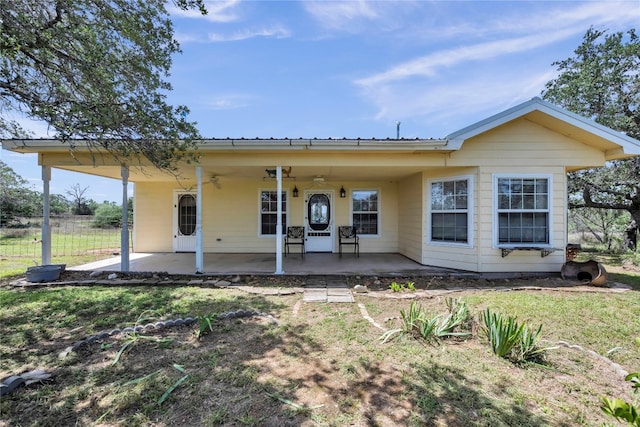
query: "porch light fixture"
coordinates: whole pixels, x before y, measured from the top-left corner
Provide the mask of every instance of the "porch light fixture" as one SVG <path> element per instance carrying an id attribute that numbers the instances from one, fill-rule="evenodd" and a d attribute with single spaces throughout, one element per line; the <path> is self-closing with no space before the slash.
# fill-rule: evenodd
<path id="1" fill-rule="evenodd" d="M 298 191 L 297 186 L 294 185 L 293 193 L 293 197 L 296 198 L 299 196 L 299 189 Z"/>
<path id="2" fill-rule="evenodd" d="M 346 192 L 343 186 L 341 186 L 340 193 L 340 198 L 345 198 L 346 196 Z"/>

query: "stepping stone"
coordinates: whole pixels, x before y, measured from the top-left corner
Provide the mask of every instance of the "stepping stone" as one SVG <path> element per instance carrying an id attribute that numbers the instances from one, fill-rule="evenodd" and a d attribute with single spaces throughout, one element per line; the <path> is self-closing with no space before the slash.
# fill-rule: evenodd
<path id="1" fill-rule="evenodd" d="M 327 298 L 327 302 L 332 303 L 351 303 L 355 302 L 352 295 L 348 294 L 350 295 L 331 295 Z"/>

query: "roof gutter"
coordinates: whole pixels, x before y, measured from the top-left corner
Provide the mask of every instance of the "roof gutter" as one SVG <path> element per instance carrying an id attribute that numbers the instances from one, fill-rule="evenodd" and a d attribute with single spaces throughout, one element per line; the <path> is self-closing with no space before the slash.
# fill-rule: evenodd
<path id="1" fill-rule="evenodd" d="M 319 139 L 315 138 L 311 139 L 277 139 L 273 138 L 265 139 L 261 138 L 249 139 L 244 138 L 236 139 L 228 138 L 224 139 L 204 139 L 199 141 L 197 145 L 199 150 L 205 151 L 228 150 L 237 150 L 241 151 L 254 150 L 268 151 L 279 150 L 334 150 L 355 150 L 360 149 L 374 151 L 433 151 L 444 150 L 451 151 L 449 140 L 445 139 L 345 139 Z M 32 153 L 58 151 L 62 149 L 89 150 L 90 147 L 86 140 L 73 140 L 66 142 L 54 139 L 4 139 L 1 147 L 10 151 L 26 153 Z M 100 147 L 91 147 L 91 149 L 100 151 Z"/>

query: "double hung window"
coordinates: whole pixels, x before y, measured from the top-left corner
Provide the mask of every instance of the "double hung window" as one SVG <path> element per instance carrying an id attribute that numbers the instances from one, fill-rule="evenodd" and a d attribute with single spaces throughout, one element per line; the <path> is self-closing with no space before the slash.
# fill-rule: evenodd
<path id="1" fill-rule="evenodd" d="M 277 191 L 269 190 L 262 190 L 260 193 L 260 234 L 264 236 L 267 235 L 276 235 L 277 215 Z M 283 204 L 282 213 L 282 226 L 284 230 L 286 228 L 287 205 L 288 207 L 286 192 L 282 192 L 282 200 Z"/>
<path id="2" fill-rule="evenodd" d="M 497 244 L 505 246 L 527 244 L 550 244 L 550 211 L 549 207 L 550 187 L 550 177 L 496 177 L 497 210 Z"/>
<path id="3" fill-rule="evenodd" d="M 430 240 L 433 242 L 442 242 L 460 244 L 469 244 L 470 240 L 469 233 L 471 192 L 469 178 L 453 178 L 451 179 L 432 181 L 430 183 L 430 216 L 431 220 L 430 233 Z"/>
<path id="4" fill-rule="evenodd" d="M 352 225 L 356 227 L 357 235 L 377 235 L 379 232 L 379 192 L 376 190 L 352 190 Z"/>

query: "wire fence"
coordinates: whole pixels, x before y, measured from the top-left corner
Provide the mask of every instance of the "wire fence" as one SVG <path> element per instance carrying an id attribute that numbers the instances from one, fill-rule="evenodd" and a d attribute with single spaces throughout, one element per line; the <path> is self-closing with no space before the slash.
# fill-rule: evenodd
<path id="1" fill-rule="evenodd" d="M 121 240 L 121 227 L 102 228 L 97 227 L 93 216 L 79 216 L 66 215 L 50 217 L 51 237 L 51 256 L 70 256 L 84 254 L 100 254 L 119 253 Z M 11 227 L 0 227 L 0 258 L 18 258 L 31 257 L 36 258 L 41 255 L 42 237 L 42 217 L 35 218 L 20 218 L 16 225 Z M 129 231 L 130 248 L 132 248 L 132 235 Z"/>

